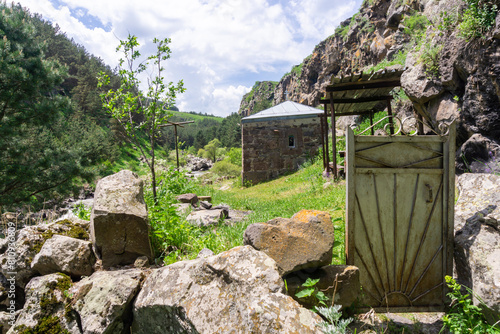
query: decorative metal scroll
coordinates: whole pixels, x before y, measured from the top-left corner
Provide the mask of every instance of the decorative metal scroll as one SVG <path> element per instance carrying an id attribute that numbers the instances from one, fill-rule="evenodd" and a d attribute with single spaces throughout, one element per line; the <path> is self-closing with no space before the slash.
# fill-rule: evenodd
<path id="1" fill-rule="evenodd" d="M 401 118 L 394 116 L 389 115 L 384 117 L 366 129 L 362 131 L 359 135 L 361 135 L 370 130 L 375 128 L 375 126 L 381 123 L 385 120 L 392 118 L 393 122 L 385 124 L 382 130 L 384 131 L 384 135 L 390 136 L 403 135 L 410 136 L 414 136 L 418 135 L 418 125 L 419 123 L 427 127 L 430 131 L 436 135 L 441 136 L 447 136 L 449 133 L 450 125 L 454 120 L 447 122 L 442 121 L 437 124 L 437 129 L 434 129 L 434 127 L 427 123 L 414 117 L 407 117 L 401 120 Z M 390 128 L 393 127 L 395 133 L 391 134 Z"/>

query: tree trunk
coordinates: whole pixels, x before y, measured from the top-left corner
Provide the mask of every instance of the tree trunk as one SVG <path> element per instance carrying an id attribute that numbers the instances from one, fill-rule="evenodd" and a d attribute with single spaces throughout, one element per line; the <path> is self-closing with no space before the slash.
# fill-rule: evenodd
<path id="1" fill-rule="evenodd" d="M 152 155 L 151 162 L 151 166 L 150 166 L 152 178 L 152 185 L 153 197 L 154 205 L 158 204 L 157 203 L 156 183 L 155 166 L 155 152 L 154 145 L 154 143 L 155 145 L 154 138 L 151 141 L 151 157 Z"/>

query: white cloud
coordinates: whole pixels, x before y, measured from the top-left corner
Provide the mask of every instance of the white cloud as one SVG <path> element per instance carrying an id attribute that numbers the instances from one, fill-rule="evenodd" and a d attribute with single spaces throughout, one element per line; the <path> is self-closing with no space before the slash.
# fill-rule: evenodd
<path id="1" fill-rule="evenodd" d="M 129 33 L 139 37 L 139 42 L 145 46 L 140 49 L 143 54 L 150 54 L 155 50 L 151 42 L 153 37 L 171 37 L 172 58 L 166 64 L 167 80 L 176 82 L 183 78 L 187 91 L 178 99 L 178 106 L 183 110 L 205 112 L 225 116 L 238 110 L 242 95 L 253 85 L 255 80 L 278 80 L 292 65 L 297 64 L 312 51 L 314 46 L 333 32 L 338 23 L 359 8 L 361 0 L 352 0 L 338 4 L 328 0 L 296 0 L 292 1 L 260 0 L 196 0 L 170 1 L 143 0 L 139 2 L 132 0 L 20 0 L 21 4 L 40 14 L 45 18 L 58 24 L 68 37 L 73 38 L 91 53 L 102 58 L 112 67 L 116 66 L 120 57 L 115 51 L 120 39 L 125 39 Z M 85 12 L 102 23 L 102 28 L 86 28 Z"/>

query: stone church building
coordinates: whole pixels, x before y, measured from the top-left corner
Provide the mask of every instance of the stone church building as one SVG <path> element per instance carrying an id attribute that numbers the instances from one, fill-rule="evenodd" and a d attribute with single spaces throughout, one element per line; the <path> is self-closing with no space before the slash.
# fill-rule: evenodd
<path id="1" fill-rule="evenodd" d="M 319 116 L 323 114 L 322 110 L 290 101 L 286 101 L 280 104 L 250 116 L 242 118 L 242 178 L 243 184 L 249 183 L 254 184 L 264 181 L 270 180 L 286 173 L 294 171 L 309 158 L 315 155 L 321 144 L 321 120 Z"/>

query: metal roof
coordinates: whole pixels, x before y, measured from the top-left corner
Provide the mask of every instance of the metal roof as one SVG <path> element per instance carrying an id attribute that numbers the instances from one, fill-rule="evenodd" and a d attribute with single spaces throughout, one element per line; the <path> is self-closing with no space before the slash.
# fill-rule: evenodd
<path id="1" fill-rule="evenodd" d="M 324 112 L 322 110 L 294 102 L 290 101 L 286 101 L 268 109 L 262 111 L 253 115 L 242 118 L 241 122 L 245 123 L 261 121 L 266 121 L 288 119 L 308 118 L 312 117 L 316 117 Z"/>

